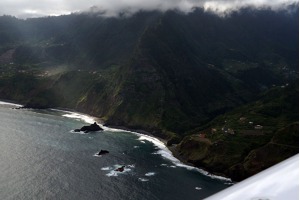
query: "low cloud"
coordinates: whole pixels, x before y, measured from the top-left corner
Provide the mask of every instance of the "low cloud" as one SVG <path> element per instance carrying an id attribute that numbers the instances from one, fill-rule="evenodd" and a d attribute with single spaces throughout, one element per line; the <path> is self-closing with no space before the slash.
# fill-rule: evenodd
<path id="1" fill-rule="evenodd" d="M 189 12 L 196 7 L 200 7 L 218 13 L 226 13 L 233 10 L 237 10 L 243 7 L 250 6 L 255 8 L 268 7 L 275 9 L 281 9 L 288 5 L 295 3 L 298 3 L 298 0 L 153 0 L 149 1 L 143 0 L 80 0 L 8 0 L 1 0 L 0 5 L 0 15 L 13 15 L 22 18 L 56 15 L 69 14 L 73 12 L 84 12 L 88 11 L 93 12 L 100 12 L 106 16 L 116 16 L 121 12 L 131 14 L 141 10 L 157 10 L 164 11 L 172 9 L 176 9 L 185 12 Z"/>
<path id="2" fill-rule="evenodd" d="M 119 0 L 112 0 L 108 1 L 102 1 L 102 3 L 97 5 L 93 7 L 92 11 L 99 11 L 107 16 L 114 16 L 121 12 L 124 12 L 129 14 L 134 13 L 141 10 L 158 10 L 163 11 L 175 9 L 187 13 L 192 11 L 196 7 L 204 8 L 204 10 L 209 11 L 215 12 L 219 14 L 222 14 L 237 10 L 244 7 L 263 8 L 267 7 L 275 10 L 279 9 L 283 9 L 287 6 L 298 2 L 298 0 L 155 0 L 142 2 L 138 0 L 128 0 L 120 2 Z"/>

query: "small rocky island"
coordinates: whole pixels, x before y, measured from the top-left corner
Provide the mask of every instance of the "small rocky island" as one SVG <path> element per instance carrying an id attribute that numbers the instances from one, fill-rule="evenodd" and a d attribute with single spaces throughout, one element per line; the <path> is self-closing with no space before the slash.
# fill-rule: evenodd
<path id="1" fill-rule="evenodd" d="M 102 150 L 102 149 L 96 154 L 99 155 L 104 155 L 109 153 L 110 152 L 106 150 Z"/>
<path id="2" fill-rule="evenodd" d="M 80 129 L 75 129 L 74 132 L 78 132 L 82 131 L 86 133 L 91 132 L 100 131 L 104 130 L 95 122 L 93 122 L 95 123 L 88 126 L 84 126 Z"/>

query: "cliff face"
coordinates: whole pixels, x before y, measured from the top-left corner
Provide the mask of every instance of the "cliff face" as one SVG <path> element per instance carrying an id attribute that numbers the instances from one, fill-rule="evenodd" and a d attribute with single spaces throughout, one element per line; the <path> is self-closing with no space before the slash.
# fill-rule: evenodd
<path id="1" fill-rule="evenodd" d="M 251 168 L 262 169 L 255 155 L 259 155 L 267 148 L 273 149 L 272 137 L 280 130 L 284 130 L 297 120 L 298 113 L 288 112 L 284 114 L 284 118 L 293 120 L 279 120 L 283 115 L 283 108 L 273 107 L 286 105 L 284 101 L 279 101 L 274 94 L 271 100 L 259 94 L 269 91 L 271 95 L 275 85 L 284 86 L 298 81 L 299 41 L 298 5 L 291 12 L 280 11 L 244 9 L 239 12 L 223 18 L 199 9 L 187 15 L 174 11 L 162 12 L 140 12 L 131 17 L 109 18 L 87 15 L 74 15 L 36 19 L 21 20 L 11 17 L 0 17 L 0 98 L 15 100 L 34 108 L 61 107 L 75 109 L 101 118 L 109 125 L 125 126 L 134 129 L 142 129 L 169 140 L 168 144 L 179 143 L 178 150 L 184 158 L 195 165 L 208 168 L 212 171 L 233 176 L 238 172 L 242 178 L 252 174 Z M 260 116 L 266 116 L 256 123 L 270 122 L 263 134 L 259 134 L 244 124 L 233 123 L 229 126 L 223 124 L 225 120 L 221 115 L 228 116 L 233 109 L 241 109 L 240 113 L 251 113 L 244 118 L 251 119 L 253 112 L 241 107 L 262 99 Z M 237 131 L 235 135 L 224 136 L 220 131 L 222 127 L 228 131 Z M 296 151 L 282 149 L 284 156 L 274 156 L 282 159 Z M 292 101 L 287 105 L 294 107 L 298 106 L 298 101 Z M 205 138 L 198 138 L 196 134 L 204 132 Z M 217 129 L 216 134 L 209 134 L 213 129 Z"/>
<path id="2" fill-rule="evenodd" d="M 269 21 L 274 17 L 278 19 L 280 14 L 269 11 L 253 13 L 248 10 L 239 15 L 221 19 L 216 16 L 204 13 L 199 10 L 188 16 L 184 16 L 175 12 L 169 12 L 162 15 L 155 21 L 147 26 L 140 36 L 128 61 L 111 71 L 113 75 L 107 80 L 90 88 L 87 94 L 86 101 L 80 101 L 79 108 L 90 108 L 90 111 L 105 118 L 109 124 L 130 126 L 136 128 L 167 130 L 181 135 L 208 122 L 218 115 L 257 98 L 257 94 L 272 87 L 273 84 L 283 84 L 297 78 L 297 74 L 294 70 L 297 58 L 287 59 L 298 50 L 290 43 L 291 38 L 297 39 L 290 24 L 291 16 L 286 16 L 281 19 L 282 23 L 270 26 Z M 270 35 L 270 29 L 274 32 L 285 29 L 285 34 L 291 37 L 278 46 L 278 36 Z M 284 54 L 277 54 L 281 44 L 289 49 L 288 57 Z M 255 37 L 257 41 L 242 39 Z M 257 32 L 257 25 L 263 30 Z M 282 65 L 289 66 L 283 70 Z M 245 33 L 244 28 L 250 31 Z"/>

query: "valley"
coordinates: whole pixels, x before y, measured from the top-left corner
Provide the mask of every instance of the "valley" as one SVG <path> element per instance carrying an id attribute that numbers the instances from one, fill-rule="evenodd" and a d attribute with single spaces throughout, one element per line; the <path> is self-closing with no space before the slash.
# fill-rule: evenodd
<path id="1" fill-rule="evenodd" d="M 34 18 L 24 20 L 9 16 L 0 16 L 0 98 L 24 104 L 26 108 L 66 108 L 89 114 L 101 118 L 107 126 L 126 127 L 133 130 L 144 130 L 155 136 L 165 139 L 178 156 L 187 162 L 210 172 L 227 176 L 238 182 L 299 152 L 299 104 L 299 48 L 299 13 L 298 4 L 290 7 L 290 12 L 280 11 L 276 12 L 268 9 L 256 10 L 247 7 L 224 18 L 198 8 L 186 15 L 176 11 L 158 12 L 139 12 L 129 17 L 113 17 L 109 18 L 87 14 L 74 14 L 55 17 Z"/>

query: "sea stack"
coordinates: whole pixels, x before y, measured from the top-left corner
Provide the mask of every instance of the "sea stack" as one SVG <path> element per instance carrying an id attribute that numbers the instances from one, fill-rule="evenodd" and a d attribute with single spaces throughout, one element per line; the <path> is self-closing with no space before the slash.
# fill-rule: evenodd
<path id="1" fill-rule="evenodd" d="M 101 155 L 108 154 L 110 152 L 106 150 L 102 150 L 102 148 L 98 153 L 97 155 Z"/>
<path id="2" fill-rule="evenodd" d="M 86 133 L 91 132 L 100 131 L 104 130 L 95 122 L 93 122 L 95 123 L 88 126 L 84 126 L 80 129 L 76 129 L 73 131 L 78 132 L 82 131 Z"/>
<path id="3" fill-rule="evenodd" d="M 123 172 L 125 168 L 125 166 L 121 166 L 123 167 L 120 167 L 114 170 L 116 171 Z"/>

